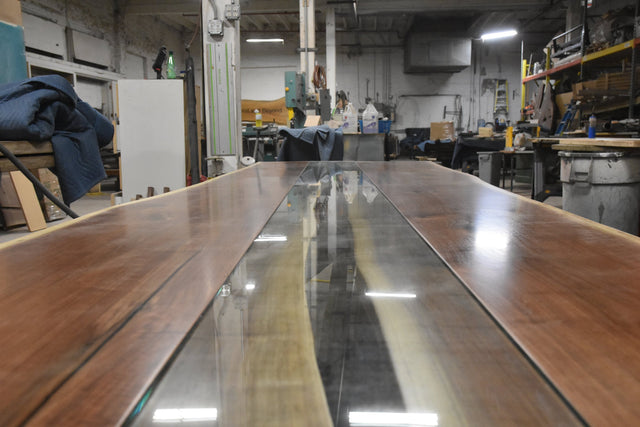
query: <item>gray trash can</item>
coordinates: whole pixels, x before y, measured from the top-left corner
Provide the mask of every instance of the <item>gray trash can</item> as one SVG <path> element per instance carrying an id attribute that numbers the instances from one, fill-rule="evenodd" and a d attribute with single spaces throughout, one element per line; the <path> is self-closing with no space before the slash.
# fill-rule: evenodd
<path id="1" fill-rule="evenodd" d="M 502 153 L 498 152 L 478 152 L 479 178 L 484 181 L 496 186 L 500 186 L 500 177 L 502 161 Z"/>
<path id="2" fill-rule="evenodd" d="M 560 151 L 559 155 L 561 162 L 560 178 L 563 184 L 563 209 L 608 226 L 633 234 L 638 236 L 640 220 L 640 157 L 634 156 L 628 156 L 620 152 L 603 152 L 589 153 L 567 152 Z"/>

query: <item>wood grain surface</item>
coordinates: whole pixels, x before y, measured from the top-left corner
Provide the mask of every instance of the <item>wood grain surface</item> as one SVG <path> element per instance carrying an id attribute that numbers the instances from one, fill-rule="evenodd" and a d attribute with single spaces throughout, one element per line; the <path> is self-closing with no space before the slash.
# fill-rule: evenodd
<path id="1" fill-rule="evenodd" d="M 52 143 L 49 141 L 38 142 L 32 141 L 0 141 L 0 145 L 1 144 L 15 155 L 18 156 L 26 155 L 43 154 L 52 154 L 53 150 Z M 5 156 L 0 152 L 0 158 Z"/>
<path id="2" fill-rule="evenodd" d="M 590 146 L 609 147 L 632 148 L 640 148 L 640 138 L 603 138 L 535 138 L 534 142 L 555 142 L 567 145 Z"/>
<path id="3" fill-rule="evenodd" d="M 106 210 L 40 236 L 0 248 L 0 425 L 115 425 L 122 422 L 156 376 L 295 181 L 305 163 L 278 163 L 266 167 L 260 164 L 187 189 Z"/>
<path id="4" fill-rule="evenodd" d="M 640 331 L 640 287 L 640 239 L 635 237 L 507 192 L 483 182 L 475 177 L 425 162 L 361 163 L 360 167 L 438 253 L 493 316 L 584 419 L 589 425 L 637 425 L 640 421 Z"/>

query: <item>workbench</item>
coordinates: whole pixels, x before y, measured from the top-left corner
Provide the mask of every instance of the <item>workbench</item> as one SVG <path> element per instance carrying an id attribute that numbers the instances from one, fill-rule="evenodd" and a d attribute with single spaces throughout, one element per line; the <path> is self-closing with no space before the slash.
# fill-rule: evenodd
<path id="1" fill-rule="evenodd" d="M 419 425 L 637 425 L 640 421 L 640 293 L 637 274 L 640 268 L 640 239 L 489 185 L 472 176 L 428 162 L 264 162 L 182 190 L 118 206 L 61 225 L 0 248 L 0 424 L 6 426 L 147 425 L 154 421 L 216 420 L 221 425 L 323 426 L 371 421 Z"/>

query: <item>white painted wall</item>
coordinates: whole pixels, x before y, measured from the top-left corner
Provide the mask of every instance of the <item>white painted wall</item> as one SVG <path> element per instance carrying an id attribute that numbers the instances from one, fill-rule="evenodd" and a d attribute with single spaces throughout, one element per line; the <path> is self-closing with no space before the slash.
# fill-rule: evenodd
<path id="1" fill-rule="evenodd" d="M 299 56 L 295 51 L 298 46 L 296 38 L 289 38 L 284 44 L 278 43 L 249 43 L 243 42 L 250 36 L 241 34 L 242 41 L 241 46 L 241 91 L 242 99 L 272 100 L 284 97 L 284 72 L 289 71 L 297 71 L 300 65 Z"/>
<path id="2" fill-rule="evenodd" d="M 23 21 L 33 24 L 25 26 L 25 38 L 32 47 L 46 51 L 52 51 L 51 43 L 62 44 L 55 53 L 63 53 L 63 59 L 68 60 L 66 42 L 64 35 L 65 27 L 97 39 L 102 44 L 105 40 L 110 48 L 106 62 L 110 71 L 122 73 L 128 78 L 144 78 L 155 79 L 155 72 L 150 69 L 161 46 L 166 46 L 168 50 L 173 50 L 177 71 L 183 71 L 186 57 L 185 44 L 192 39 L 193 33 L 181 33 L 176 27 L 170 26 L 151 16 L 131 16 L 122 14 L 122 22 L 116 22 L 119 18 L 114 12 L 114 0 L 22 0 Z M 191 54 L 194 58 L 196 83 L 199 86 L 202 78 L 201 42 L 199 34 L 191 45 Z"/>
<path id="3" fill-rule="evenodd" d="M 428 127 L 432 121 L 443 121 L 444 106 L 449 112 L 456 108 L 455 95 L 460 95 L 459 104 L 462 108 L 462 121 L 456 125 L 466 130 L 476 130 L 477 119 L 493 120 L 493 112 L 495 79 L 507 79 L 509 86 L 509 119 L 514 123 L 520 118 L 520 40 L 514 39 L 507 41 L 497 41 L 490 44 L 475 41 L 473 47 L 473 65 L 458 73 L 404 74 L 404 53 L 402 48 L 390 48 L 377 50 L 365 49 L 361 56 L 350 56 L 344 53 L 337 53 L 337 88 L 346 92 L 351 100 L 358 108 L 363 109 L 367 95 L 380 102 L 388 101 L 397 105 L 396 121 L 391 128 L 399 133 L 410 127 Z M 242 42 L 242 99 L 270 100 L 284 96 L 284 71 L 298 69 L 299 56 L 295 51 L 297 40 L 293 39 L 283 45 L 259 46 Z M 319 63 L 325 66 L 325 55 L 323 51 L 316 57 Z M 385 72 L 390 72 L 390 78 L 385 79 Z M 453 116 L 447 115 L 447 120 L 452 120 Z M 443 96 L 422 96 L 438 94 Z"/>

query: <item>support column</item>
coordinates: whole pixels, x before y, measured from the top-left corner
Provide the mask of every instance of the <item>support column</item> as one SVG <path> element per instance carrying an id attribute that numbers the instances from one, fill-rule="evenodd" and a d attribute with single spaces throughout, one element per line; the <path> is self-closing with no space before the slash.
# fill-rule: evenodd
<path id="1" fill-rule="evenodd" d="M 335 108 L 336 102 L 336 92 L 337 88 L 336 75 L 336 34 L 335 11 L 335 7 L 329 7 L 326 13 L 326 61 L 327 65 L 326 69 L 327 87 L 330 91 L 331 97 L 331 109 Z"/>
<path id="2" fill-rule="evenodd" d="M 313 71 L 315 64 L 315 13 L 314 0 L 300 0 L 300 53 L 301 57 L 300 68 L 300 72 L 305 73 L 306 78 L 305 80 L 307 92 L 313 92 L 312 77 Z"/>

